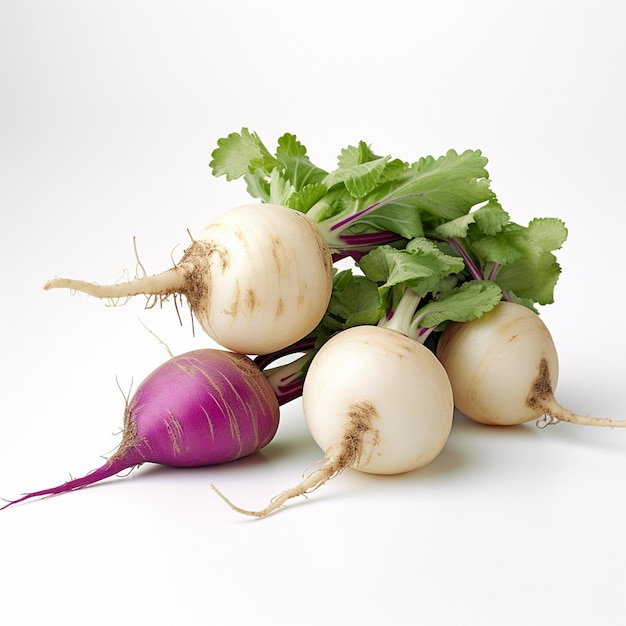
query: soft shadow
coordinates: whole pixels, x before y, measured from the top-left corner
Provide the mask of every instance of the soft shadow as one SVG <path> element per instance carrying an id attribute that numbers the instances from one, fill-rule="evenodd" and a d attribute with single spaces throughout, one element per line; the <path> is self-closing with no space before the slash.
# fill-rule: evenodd
<path id="1" fill-rule="evenodd" d="M 250 455 L 224 463 L 195 467 L 181 467 L 160 465 L 152 463 L 147 463 L 133 470 L 132 474 L 139 473 L 143 476 L 159 475 L 160 476 L 183 472 L 191 474 L 196 473 L 204 474 L 227 468 L 230 472 L 234 469 L 241 471 L 254 470 L 272 463 L 297 458 L 307 459 L 316 454 L 321 455 L 321 451 L 310 435 L 305 432 L 292 434 L 279 433 L 270 443 L 260 450 Z"/>
<path id="2" fill-rule="evenodd" d="M 469 418 L 459 411 L 455 410 L 454 422 L 452 434 L 459 433 L 469 433 L 482 436 L 487 436 L 498 437 L 502 436 L 511 437 L 532 437 L 542 430 L 537 427 L 534 421 L 518 425 L 511 425 L 507 426 L 497 425 L 490 425 L 477 422 Z"/>

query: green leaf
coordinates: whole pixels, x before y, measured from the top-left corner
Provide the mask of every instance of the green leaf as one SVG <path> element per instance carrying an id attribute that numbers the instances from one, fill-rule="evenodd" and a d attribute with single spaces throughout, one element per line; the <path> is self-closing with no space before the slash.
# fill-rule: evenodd
<path id="1" fill-rule="evenodd" d="M 299 191 L 308 185 L 321 183 L 327 175 L 326 171 L 318 167 L 311 162 L 307 154 L 305 146 L 298 141 L 295 135 L 287 133 L 279 138 L 276 153 L 276 158 L 281 164 L 283 177 L 291 183 L 295 191 Z"/>
<path id="2" fill-rule="evenodd" d="M 492 309 L 502 300 L 502 290 L 497 284 L 491 281 L 472 280 L 464 283 L 452 290 L 442 298 L 431 301 L 420 309 L 418 317 L 419 326 L 426 328 L 434 328 L 445 322 L 451 321 L 456 322 L 467 322 L 476 319 Z"/>
<path id="3" fill-rule="evenodd" d="M 371 161 L 379 159 L 380 157 L 374 154 L 370 146 L 361 140 L 357 146 L 349 146 L 342 149 L 337 161 L 338 161 L 338 169 L 350 169 L 355 166 Z"/>
<path id="4" fill-rule="evenodd" d="M 335 204 L 333 213 L 326 212 L 325 219 L 331 216 L 344 219 L 351 214 L 359 216 L 346 229 L 350 234 L 378 232 L 382 230 L 394 232 L 407 239 L 423 235 L 422 212 L 426 208 L 433 210 L 433 200 L 451 202 L 451 194 L 455 193 L 463 195 L 463 211 L 467 210 L 477 202 L 492 196 L 488 190 L 489 182 L 481 179 L 487 174 L 484 166 L 487 161 L 478 151 L 467 151 L 460 155 L 453 150 L 436 160 L 431 157 L 422 159 L 410 166 L 402 160 L 376 156 L 366 143 L 362 142 L 357 146 L 344 149 L 339 159 L 339 168 L 328 175 L 325 182 L 329 187 L 342 183 L 357 202 Z M 459 204 L 459 198 L 455 198 L 454 203 Z M 479 193 L 471 193 L 472 188 Z"/>
<path id="5" fill-rule="evenodd" d="M 329 173 L 323 181 L 328 188 L 331 188 L 338 184 L 343 183 L 350 194 L 355 198 L 362 198 L 372 191 L 376 186 L 386 166 L 389 157 L 381 157 L 376 160 L 354 164 L 349 167 L 341 167 Z"/>
<path id="6" fill-rule="evenodd" d="M 379 182 L 379 184 L 385 183 L 399 178 L 408 172 L 410 168 L 409 164 L 399 159 L 391 159 L 386 162 L 385 168 L 382 173 Z"/>
<path id="7" fill-rule="evenodd" d="M 303 186 L 299 191 L 294 191 L 290 198 L 288 206 L 301 212 L 306 213 L 311 207 L 325 196 L 328 190 L 324 184 L 320 183 L 314 183 Z"/>
<path id="8" fill-rule="evenodd" d="M 424 229 L 421 220 L 420 212 L 414 210 L 410 203 L 398 203 L 384 205 L 355 222 L 353 226 L 343 232 L 344 235 L 349 234 L 360 234 L 389 231 L 397 234 L 401 237 L 409 240 L 424 235 Z"/>
<path id="9" fill-rule="evenodd" d="M 444 257 L 448 256 L 440 248 L 437 242 L 434 241 L 425 237 L 420 236 L 413 239 L 407 243 L 405 247 L 408 252 L 416 252 L 418 251 L 430 253 Z"/>
<path id="10" fill-rule="evenodd" d="M 496 277 L 497 282 L 504 290 L 511 291 L 519 298 L 527 299 L 542 305 L 554 303 L 554 289 L 561 272 L 561 268 L 553 253 L 528 249 L 520 255 L 520 259 L 516 262 L 508 265 L 502 266 L 499 270 Z"/>
<path id="11" fill-rule="evenodd" d="M 435 228 L 435 233 L 440 236 L 446 239 L 466 238 L 468 232 L 469 226 L 474 223 L 475 217 L 473 213 L 466 214 L 441 224 Z"/>
<path id="12" fill-rule="evenodd" d="M 282 176 L 278 168 L 275 168 L 272 172 L 270 180 L 270 190 L 269 201 L 274 204 L 282 206 L 288 206 L 292 195 L 294 191 L 294 188 L 289 181 Z"/>
<path id="13" fill-rule="evenodd" d="M 244 178 L 249 195 L 255 198 L 259 198 L 263 202 L 270 202 L 270 183 L 265 173 L 261 170 L 255 170 L 254 172 L 245 174 Z"/>
<path id="14" fill-rule="evenodd" d="M 395 176 L 378 185 L 353 208 L 355 214 L 367 207 L 376 207 L 394 205 L 401 206 L 406 210 L 419 211 L 425 229 L 435 228 L 443 222 L 455 219 L 468 213 L 473 206 L 495 199 L 485 167 L 487 160 L 478 149 L 474 151 L 469 150 L 459 154 L 455 150 L 451 150 L 439 158 L 425 157 L 407 167 L 396 164 L 394 168 Z"/>
<path id="15" fill-rule="evenodd" d="M 421 247 L 413 242 L 412 249 L 397 249 L 391 246 L 379 246 L 360 259 L 359 265 L 366 277 L 375 282 L 380 283 L 383 289 L 399 285 L 410 288 L 422 298 L 439 286 L 442 279 L 449 275 L 461 272 L 465 268 L 462 259 L 442 253 L 436 246 L 430 246 L 425 242 Z"/>
<path id="16" fill-rule="evenodd" d="M 307 152 L 306 148 L 297 138 L 293 133 L 285 133 L 277 140 L 276 158 L 281 159 L 287 157 L 298 158 L 306 156 Z"/>
<path id="17" fill-rule="evenodd" d="M 554 300 L 554 289 L 560 275 L 561 269 L 552 251 L 561 247 L 567 236 L 567 231 L 563 222 L 555 218 L 538 218 L 531 221 L 527 228 L 514 223 L 508 223 L 498 234 L 491 236 L 481 236 L 474 232 L 469 239 L 471 251 L 483 261 L 500 265 L 494 278 L 504 290 L 513 292 L 517 297 L 541 304 L 551 304 Z"/>
<path id="18" fill-rule="evenodd" d="M 556 218 L 535 218 L 528 224 L 528 238 L 532 241 L 534 245 L 545 251 L 552 251 L 560 249 L 567 238 L 568 233 L 563 221 Z"/>
<path id="19" fill-rule="evenodd" d="M 509 221 L 509 215 L 494 198 L 488 202 L 475 210 L 467 214 L 441 224 L 435 228 L 436 234 L 441 237 L 458 239 L 467 237 L 470 229 L 471 225 L 475 224 L 478 232 L 488 235 L 494 235 L 502 230 Z"/>
<path id="20" fill-rule="evenodd" d="M 494 235 L 499 232 L 509 223 L 510 219 L 509 215 L 496 200 L 491 200 L 473 212 L 475 223 L 479 231 L 487 235 Z"/>
<path id="21" fill-rule="evenodd" d="M 217 177 L 224 175 L 228 181 L 239 178 L 259 167 L 266 169 L 271 164 L 268 174 L 275 165 L 276 161 L 261 141 L 256 133 L 250 132 L 247 128 L 243 128 L 240 133 L 231 133 L 227 137 L 219 139 L 217 143 L 218 147 L 212 152 L 212 159 L 209 164 L 212 169 L 213 175 Z"/>
<path id="22" fill-rule="evenodd" d="M 483 261 L 506 265 L 517 261 L 522 255 L 522 251 L 521 247 L 524 237 L 522 233 L 522 227 L 516 224 L 509 224 L 498 234 L 491 236 L 485 236 L 478 232 L 474 233 L 469 239 L 469 243 L 471 250 L 479 256 Z"/>
<path id="23" fill-rule="evenodd" d="M 380 304 L 377 284 L 363 276 L 353 274 L 350 269 L 335 273 L 333 289 L 327 312 L 326 326 L 330 326 L 336 330 L 366 324 L 376 324 L 385 313 Z"/>

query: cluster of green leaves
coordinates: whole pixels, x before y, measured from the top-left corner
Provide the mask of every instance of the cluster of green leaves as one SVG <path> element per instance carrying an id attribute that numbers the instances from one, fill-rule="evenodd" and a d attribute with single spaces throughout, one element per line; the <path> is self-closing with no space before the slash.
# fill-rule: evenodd
<path id="1" fill-rule="evenodd" d="M 363 140 L 340 151 L 335 170 L 327 171 L 313 164 L 309 158 L 306 149 L 293 134 L 287 133 L 279 138 L 273 155 L 256 134 L 245 128 L 219 140 L 210 164 L 214 175 L 231 180 L 244 177 L 250 195 L 263 201 L 287 206 L 305 213 L 317 224 L 331 248 L 336 250 L 355 249 L 370 249 L 389 239 L 408 240 L 423 235 L 438 225 L 463 216 L 475 205 L 494 199 L 486 169 L 487 159 L 477 150 L 468 150 L 460 154 L 453 150 L 436 159 L 429 156 L 410 163 L 388 156 L 377 156 Z M 374 234 L 385 234 L 382 240 L 366 237 Z"/>
<path id="2" fill-rule="evenodd" d="M 218 147 L 213 151 L 210 166 L 215 176 L 225 176 L 228 181 L 244 177 L 250 195 L 263 201 L 281 205 L 305 212 L 328 191 L 323 181 L 329 173 L 314 165 L 308 158 L 306 149 L 293 134 L 287 133 L 280 137 L 274 155 L 267 149 L 257 134 L 245 128 L 240 133 L 232 133 L 218 141 Z"/>
<path id="3" fill-rule="evenodd" d="M 565 241 L 568 233 L 562 221 L 554 218 L 536 218 L 525 227 L 512 221 L 493 192 L 486 167 L 488 161 L 479 150 L 451 151 L 437 158 L 425 156 L 412 163 L 388 156 L 378 156 L 364 140 L 340 150 L 334 170 L 321 169 L 311 161 L 303 144 L 290 132 L 280 136 L 273 154 L 255 133 L 245 128 L 219 140 L 210 164 L 214 175 L 231 180 L 244 178 L 250 196 L 304 212 L 318 227 L 336 257 L 351 256 L 356 260 L 355 270 L 335 271 L 333 295 L 325 317 L 315 333 L 319 343 L 338 330 L 361 324 L 385 324 L 423 341 L 434 330 L 442 330 L 449 321 L 471 321 L 494 307 L 503 299 L 520 302 L 531 308 L 554 301 L 554 288 L 561 270 L 554 253 Z"/>
<path id="4" fill-rule="evenodd" d="M 548 304 L 554 302 L 554 289 L 562 269 L 553 253 L 562 247 L 567 237 L 567 229 L 561 220 L 554 218 L 535 218 L 525 227 L 510 221 L 505 213 L 500 209 L 500 219 L 493 215 L 484 223 L 469 220 L 473 214 L 466 216 L 466 224 L 457 219 L 438 226 L 435 232 L 456 247 L 465 259 L 468 267 L 473 268 L 472 277 L 489 277 L 497 281 L 510 297 L 532 307 L 533 303 Z M 481 213 L 481 208 L 474 213 Z"/>
<path id="5" fill-rule="evenodd" d="M 374 249 L 360 259 L 358 266 L 362 273 L 355 273 L 349 269 L 336 273 L 333 292 L 326 316 L 316 332 L 324 338 L 336 331 L 360 324 L 376 324 L 395 329 L 422 342 L 435 330 L 441 330 L 451 321 L 463 322 L 473 320 L 494 307 L 502 300 L 503 291 L 494 281 L 465 278 L 463 258 L 442 251 L 438 244 L 422 237 L 413 239 L 401 250 L 387 244 Z"/>

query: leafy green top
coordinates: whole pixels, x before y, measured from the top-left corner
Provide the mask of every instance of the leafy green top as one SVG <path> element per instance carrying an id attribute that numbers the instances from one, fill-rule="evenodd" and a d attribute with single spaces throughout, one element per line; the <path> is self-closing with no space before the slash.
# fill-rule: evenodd
<path id="1" fill-rule="evenodd" d="M 249 194 L 263 201 L 284 205 L 305 213 L 317 224 L 331 248 L 338 251 L 371 249 L 382 243 L 417 237 L 441 224 L 463 216 L 475 205 L 496 199 L 491 190 L 486 169 L 487 159 L 477 150 L 468 150 L 460 154 L 453 150 L 438 158 L 424 157 L 413 163 L 376 155 L 364 141 L 341 150 L 335 170 L 327 171 L 314 165 L 307 155 L 306 149 L 292 133 L 280 136 L 274 155 L 267 149 L 257 134 L 245 128 L 239 133 L 233 133 L 219 140 L 210 164 L 214 175 L 231 180 L 244 177 Z"/>
<path id="2" fill-rule="evenodd" d="M 519 302 L 536 311 L 535 304 L 551 304 L 561 269 L 554 254 L 568 238 L 564 222 L 555 218 L 536 218 L 525 227 L 515 223 L 499 203 L 486 170 L 487 160 L 479 150 L 449 151 L 440 157 L 424 156 L 411 163 L 389 156 L 378 156 L 364 140 L 340 150 L 335 169 L 326 170 L 312 163 L 303 144 L 290 132 L 280 136 L 273 154 L 257 134 L 245 128 L 219 140 L 210 163 L 213 174 L 231 180 L 243 178 L 252 197 L 301 211 L 316 224 L 337 259 L 353 257 L 358 271 L 336 271 L 333 294 L 325 317 L 309 339 L 321 345 L 328 336 L 346 327 L 363 324 L 378 324 L 397 329 L 423 342 L 452 321 L 468 321 L 493 308 L 502 299 Z"/>

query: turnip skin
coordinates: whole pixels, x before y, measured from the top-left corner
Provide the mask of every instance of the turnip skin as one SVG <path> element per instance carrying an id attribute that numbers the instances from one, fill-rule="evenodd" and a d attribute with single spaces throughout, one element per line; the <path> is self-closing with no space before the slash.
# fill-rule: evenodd
<path id="1" fill-rule="evenodd" d="M 66 492 L 98 482 L 128 469 L 147 462 L 176 467 L 195 467 L 221 464 L 249 455 L 261 449 L 273 439 L 279 424 L 279 402 L 262 372 L 247 356 L 216 349 L 199 349 L 172 358 L 155 369 L 139 386 L 125 408 L 123 437 L 119 448 L 101 467 L 86 475 L 58 486 L 30 493 L 7 504 L 3 508 L 33 497 Z"/>
<path id="2" fill-rule="evenodd" d="M 149 452 L 144 453 L 149 461 L 170 466 L 189 467 L 219 464 L 249 455 L 267 445 L 275 435 L 279 420 L 279 408 L 276 396 L 263 375 L 249 358 L 241 354 L 215 349 L 198 349 L 173 358 L 164 363 L 143 381 L 132 398 L 125 412 L 127 428 L 136 432 L 132 446 L 143 452 L 143 447 L 149 445 Z"/>
<path id="3" fill-rule="evenodd" d="M 304 337 L 318 325 L 326 310 L 332 290 L 332 259 L 330 251 L 317 227 L 303 213 L 274 204 L 250 204 L 231 209 L 223 213 L 205 227 L 184 254 L 178 265 L 160 274 L 113 285 L 101 285 L 73 279 L 59 278 L 49 280 L 43 288 L 68 288 L 106 299 L 121 299 L 140 294 L 163 298 L 177 294 L 185 295 L 197 320 L 208 335 L 224 348 L 244 354 L 266 354 L 285 347 Z"/>
<path id="4" fill-rule="evenodd" d="M 277 510 L 289 499 L 313 491 L 348 467 L 364 472 L 379 474 L 397 474 L 417 469 L 430 463 L 442 450 L 451 431 L 454 409 L 452 390 L 447 376 L 441 364 L 429 349 L 397 331 L 377 326 L 358 326 L 339 332 L 323 345 L 312 361 L 305 378 L 302 398 L 304 414 L 312 436 L 326 454 L 319 468 L 313 471 L 298 485 L 277 495 L 265 509 L 251 511 L 235 506 L 213 487 L 232 508 L 241 513 L 257 517 L 263 517 Z"/>
<path id="5" fill-rule="evenodd" d="M 503 301 L 491 311 L 471 322 L 450 324 L 440 335 L 436 352 L 448 375 L 453 389 L 455 405 L 464 415 L 479 423 L 503 426 L 521 424 L 547 416 L 548 422 L 564 421 L 584 425 L 626 427 L 626 420 L 622 420 L 578 415 L 562 407 L 554 397 L 559 372 L 557 351 L 549 330 L 537 314 L 520 304 Z"/>
<path id="6" fill-rule="evenodd" d="M 322 450 L 329 450 L 341 440 L 346 432 L 362 421 L 363 434 L 359 452 L 350 466 L 360 471 L 377 474 L 395 474 L 407 472 L 427 465 L 441 452 L 451 430 L 454 406 L 451 388 L 446 373 L 432 352 L 416 341 L 396 331 L 379 327 L 358 326 L 341 332 L 325 345 L 314 358 L 305 380 L 302 399 L 305 418 L 312 436 Z M 337 414 L 337 419 L 328 418 Z"/>

